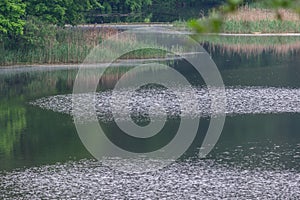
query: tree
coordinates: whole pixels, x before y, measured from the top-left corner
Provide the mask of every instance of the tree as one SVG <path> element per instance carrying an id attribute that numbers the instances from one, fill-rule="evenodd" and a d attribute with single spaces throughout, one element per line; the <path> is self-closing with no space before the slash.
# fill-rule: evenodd
<path id="1" fill-rule="evenodd" d="M 113 8 L 115 8 L 120 11 L 122 10 L 125 11 L 136 12 L 140 12 L 144 6 L 147 6 L 152 4 L 152 0 L 100 0 L 101 5 L 103 5 L 102 11 L 106 12 L 104 13 L 108 13 L 112 12 Z"/>
<path id="2" fill-rule="evenodd" d="M 70 24 L 74 25 L 82 21 L 84 17 L 84 12 L 88 11 L 95 8 L 101 7 L 101 4 L 96 0 L 53 0 L 49 1 L 41 0 L 25 0 L 26 4 L 26 14 L 29 15 L 35 16 L 39 18 L 44 21 L 46 21 L 50 23 L 59 25 Z"/>
<path id="3" fill-rule="evenodd" d="M 145 5 L 150 5 L 152 4 L 152 0 L 125 0 L 125 5 L 126 5 L 131 8 L 129 9 L 132 11 L 141 11 L 142 7 Z"/>
<path id="4" fill-rule="evenodd" d="M 0 34 L 3 35 L 18 35 L 23 34 L 23 30 L 25 23 L 24 19 L 23 19 L 25 12 L 25 4 L 20 0 L 1 0 L 0 3 Z"/>

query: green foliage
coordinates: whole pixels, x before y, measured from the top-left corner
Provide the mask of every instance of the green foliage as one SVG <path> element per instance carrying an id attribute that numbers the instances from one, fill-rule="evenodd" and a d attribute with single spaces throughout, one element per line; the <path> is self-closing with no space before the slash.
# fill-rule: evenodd
<path id="1" fill-rule="evenodd" d="M 142 7 L 146 5 L 150 5 L 152 4 L 152 0 L 125 0 L 125 5 L 131 8 L 129 9 L 132 11 L 141 11 Z"/>
<path id="2" fill-rule="evenodd" d="M 0 3 L 0 50 L 2 57 L 0 58 L 0 62 L 4 64 L 13 64 L 17 62 L 22 63 L 37 61 L 37 63 L 58 62 L 62 62 L 68 60 L 72 62 L 76 62 L 86 55 L 89 49 L 85 43 L 86 41 L 83 37 L 82 32 L 78 30 L 77 34 L 72 34 L 68 32 L 64 41 L 61 40 L 61 34 L 66 32 L 62 25 L 69 24 L 75 24 L 80 22 L 83 20 L 84 12 L 101 5 L 97 0 L 55 0 L 51 1 L 31 0 L 4 0 L 5 1 Z M 79 37 L 82 42 L 78 42 Z M 70 42 L 75 42 L 74 44 Z"/>
<path id="3" fill-rule="evenodd" d="M 39 17 L 41 20 L 49 22 L 53 24 L 63 25 L 66 24 L 70 24 L 74 25 L 82 21 L 84 16 L 84 12 L 92 9 L 101 7 L 101 4 L 96 0 L 53 0 L 49 1 L 39 0 L 26 0 L 27 10 L 27 14 Z"/>
<path id="4" fill-rule="evenodd" d="M 244 0 L 227 0 L 224 5 L 224 0 L 164 0 L 74 0 L 54 0 L 50 1 L 38 0 L 2 0 L 0 3 L 0 52 L 2 56 L 0 59 L 0 63 L 6 64 L 27 63 L 50 63 L 81 62 L 91 49 L 101 41 L 101 37 L 97 32 L 93 38 L 93 34 L 77 29 L 63 28 L 65 24 L 69 24 L 74 25 L 85 21 L 85 17 L 89 15 L 92 11 L 96 13 L 119 13 L 124 12 L 132 16 L 132 19 L 142 22 L 148 22 L 156 20 L 153 13 L 146 15 L 138 15 L 150 8 L 155 8 L 152 12 L 165 13 L 170 13 L 176 15 L 178 10 L 187 6 L 193 6 L 200 2 L 204 5 L 218 5 L 222 4 L 222 6 L 211 11 L 208 18 L 197 20 L 193 20 L 188 23 L 197 33 L 210 32 L 255 32 L 261 30 L 264 32 L 280 31 L 281 32 L 299 32 L 299 25 L 295 22 L 282 23 L 277 21 L 245 22 L 223 21 L 224 15 L 235 11 L 238 7 L 246 2 L 253 2 L 258 4 L 258 1 L 254 0 L 242 1 Z M 300 13 L 300 0 L 266 0 L 260 1 L 259 5 L 276 9 L 282 8 L 290 8 Z M 149 57 L 149 51 L 145 52 L 140 52 L 138 56 Z M 106 54 L 112 54 L 112 52 L 106 52 Z M 172 19 L 168 16 L 166 20 Z"/>
<path id="5" fill-rule="evenodd" d="M 28 64 L 47 63 L 78 63 L 83 61 L 83 60 L 88 54 L 93 45 L 97 45 L 100 40 L 100 35 L 95 38 L 91 38 L 90 35 L 95 35 L 88 30 L 84 30 L 69 28 L 65 28 L 43 23 L 36 18 L 32 18 L 25 26 L 24 35 L 16 37 L 10 40 L 6 40 L 0 49 L 0 65 Z"/>
<path id="6" fill-rule="evenodd" d="M 176 20 L 187 20 L 199 15 L 200 12 L 204 14 L 208 8 L 218 5 L 224 0 L 163 0 L 99 0 L 103 8 L 88 13 L 89 22 L 94 23 L 100 23 L 123 22 L 172 22 Z"/>
<path id="7" fill-rule="evenodd" d="M 135 50 L 131 52 L 125 54 L 121 56 L 121 59 L 135 59 L 139 58 L 143 59 L 152 58 L 165 58 L 166 54 L 167 56 L 167 51 L 162 49 L 148 48 L 142 48 L 144 49 Z"/>
<path id="8" fill-rule="evenodd" d="M 101 13 L 112 13 L 113 10 L 115 10 L 119 12 L 121 11 L 132 12 L 141 12 L 144 7 L 152 4 L 152 0 L 100 0 L 100 4 L 103 5 L 101 9 Z"/>
<path id="9" fill-rule="evenodd" d="M 27 51 L 31 49 L 41 48 L 45 48 L 51 46 L 54 42 L 55 44 L 56 30 L 57 29 L 54 25 L 48 24 L 40 20 L 36 17 L 31 16 L 27 18 L 27 20 L 23 29 L 23 34 L 21 35 L 10 35 L 10 37 L 6 37 L 2 42 L 2 50 L 18 50 Z"/>
<path id="10" fill-rule="evenodd" d="M 31 20 L 30 16 L 33 16 L 39 18 L 39 20 L 48 23 L 59 25 L 71 24 L 74 25 L 78 23 L 83 22 L 85 12 L 89 11 L 89 10 L 101 7 L 101 4 L 96 0 L 53 0 L 49 1 L 39 0 L 2 0 L 0 3 L 0 32 L 2 39 L 7 36 L 11 37 L 15 37 L 23 34 L 25 23 L 25 19 L 29 17 L 29 25 Z"/>
<path id="11" fill-rule="evenodd" d="M 41 21 L 35 18 L 32 18 L 29 24 L 28 22 L 25 29 L 25 34 L 13 40 L 19 42 L 5 45 L 5 48 L 0 48 L 0 65 L 31 64 L 43 64 L 47 63 L 51 64 L 70 63 L 81 63 L 89 54 L 92 49 L 102 41 L 102 37 L 106 35 L 98 29 L 83 29 L 72 27 L 74 28 L 65 28 L 51 25 L 43 26 Z M 118 56 L 118 49 L 125 49 L 131 47 L 134 49 L 141 49 L 125 55 L 121 58 L 132 59 L 161 58 L 166 57 L 166 52 L 163 47 L 158 44 L 151 41 L 147 45 L 141 42 L 135 40 L 135 38 L 130 36 L 119 39 L 113 38 L 109 40 L 110 48 L 96 48 L 99 56 L 96 60 L 106 62 Z M 44 29 L 38 33 L 34 32 L 40 29 Z M 145 49 L 145 46 L 148 47 L 154 47 Z"/>
<path id="12" fill-rule="evenodd" d="M 30 16 L 27 20 L 24 29 L 24 35 L 20 36 L 19 39 L 19 44 L 21 49 L 36 48 L 43 48 L 49 46 L 50 46 L 55 42 L 56 32 L 56 27 L 53 25 L 45 23 L 36 17 Z"/>
<path id="13" fill-rule="evenodd" d="M 0 3 L 0 35 L 11 35 L 9 34 L 15 35 L 19 35 L 23 33 L 23 28 L 25 23 L 26 22 L 22 19 L 25 13 L 25 4 L 20 0 L 1 0 Z"/>
<path id="14" fill-rule="evenodd" d="M 222 10 L 224 10 L 222 11 L 226 13 L 233 12 L 238 8 L 239 4 L 240 6 L 243 2 L 243 0 L 227 0 L 227 4 L 224 6 Z"/>

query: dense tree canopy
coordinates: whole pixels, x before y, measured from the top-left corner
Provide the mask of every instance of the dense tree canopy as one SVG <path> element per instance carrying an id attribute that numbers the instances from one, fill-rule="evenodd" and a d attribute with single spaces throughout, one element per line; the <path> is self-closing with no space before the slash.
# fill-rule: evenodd
<path id="1" fill-rule="evenodd" d="M 107 14 L 113 11 L 119 12 L 124 11 L 128 13 L 136 12 L 135 13 L 144 11 L 146 8 L 151 9 L 155 12 L 172 14 L 176 14 L 176 9 L 179 7 L 183 7 L 187 5 L 192 6 L 196 3 L 200 2 L 204 5 L 209 4 L 222 4 L 225 0 L 53 0 L 49 1 L 41 0 L 1 0 L 0 5 L 0 35 L 18 35 L 22 34 L 26 20 L 31 17 L 36 17 L 40 20 L 51 24 L 62 25 L 69 24 L 74 25 L 84 21 L 85 17 L 91 11 L 97 12 L 101 14 Z M 246 2 L 254 2 L 257 0 L 227 0 L 227 4 L 220 9 L 220 15 L 216 18 L 212 19 L 208 25 L 212 27 L 218 27 L 222 20 L 222 14 L 228 12 L 232 12 L 240 5 Z M 272 8 L 290 8 L 300 13 L 300 0 L 264 0 L 266 5 Z M 201 31 L 201 26 L 194 22 L 192 24 L 196 29 Z"/>
<path id="2" fill-rule="evenodd" d="M 0 31 L 1 35 L 6 35 L 10 34 L 17 35 L 22 34 L 26 20 L 29 16 L 33 16 L 39 18 L 39 20 L 58 25 L 70 24 L 74 25 L 78 23 L 83 21 L 84 17 L 84 12 L 97 8 L 102 7 L 98 0 L 53 0 L 49 1 L 41 0 L 0 0 Z"/>
<path id="3" fill-rule="evenodd" d="M 49 1 L 39 0 L 25 0 L 26 4 L 26 14 L 29 15 L 36 16 L 43 20 L 50 22 L 50 23 L 62 25 L 63 24 L 75 24 L 81 21 L 83 18 L 84 11 L 87 11 L 94 8 L 101 7 L 101 4 L 96 0 L 53 0 Z"/>
<path id="4" fill-rule="evenodd" d="M 23 32 L 23 27 L 25 23 L 23 19 L 25 12 L 25 4 L 20 0 L 1 0 L 0 3 L 0 34 L 22 34 Z"/>

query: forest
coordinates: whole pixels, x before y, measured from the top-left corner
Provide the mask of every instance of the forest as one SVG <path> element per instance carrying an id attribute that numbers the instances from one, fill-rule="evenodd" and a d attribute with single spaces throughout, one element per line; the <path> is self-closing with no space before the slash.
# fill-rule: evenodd
<path id="1" fill-rule="evenodd" d="M 208 16 L 212 9 L 223 7 L 219 12 L 232 12 L 240 6 L 251 4 L 258 2 L 265 2 L 266 6 L 274 8 L 292 8 L 299 13 L 299 1 L 295 0 L 267 0 L 263 1 L 249 0 L 151 0 L 55 0 L 51 1 L 37 0 L 4 0 L 0 2 L 0 51 L 3 56 L 0 60 L 1 64 L 8 65 L 20 63 L 74 63 L 81 62 L 91 48 L 102 40 L 102 36 L 97 33 L 88 33 L 78 29 L 73 31 L 65 26 L 74 27 L 79 24 L 127 23 L 142 23 L 161 22 L 174 23 L 178 22 L 186 25 L 190 21 L 189 26 L 199 32 L 214 32 L 219 31 L 223 18 L 222 14 L 216 18 L 211 18 L 209 22 L 204 21 L 205 27 L 193 19 Z M 239 24 L 230 22 L 230 25 L 225 24 L 226 30 L 245 30 L 244 26 Z M 288 27 L 289 30 L 298 31 L 298 27 L 293 21 Z M 272 20 L 271 23 L 267 22 L 267 26 L 263 23 L 259 27 L 274 27 Z M 280 24 L 281 29 L 286 29 L 286 22 L 283 27 Z M 89 35 L 98 35 L 91 39 Z M 91 41 L 94 45 L 88 45 Z"/>
<path id="2" fill-rule="evenodd" d="M 72 42 L 76 38 L 81 40 L 85 40 L 80 31 L 73 33 L 65 29 L 65 25 L 89 24 L 91 23 L 96 24 L 114 22 L 118 23 L 123 22 L 149 22 L 158 21 L 171 22 L 179 19 L 176 15 L 178 10 L 183 10 L 183 16 L 190 12 L 190 8 L 195 7 L 194 11 L 199 13 L 199 9 L 201 5 L 212 5 L 222 2 L 217 0 L 210 0 L 208 4 L 207 1 L 189 0 L 117 0 L 55 0 L 51 1 L 37 0 L 5 0 L 0 2 L 0 52 L 4 55 L 1 59 L 1 64 L 14 64 L 12 60 L 18 60 L 24 63 L 31 62 L 29 60 L 39 63 L 51 62 L 49 58 L 43 59 L 53 52 L 60 54 L 64 46 L 61 42 L 67 43 L 66 39 L 71 38 Z M 45 48 L 56 46 L 55 45 L 59 46 L 60 50 L 55 50 L 50 52 L 45 52 Z M 84 50 L 84 57 L 88 50 Z M 195 13 L 191 13 L 191 19 Z M 160 14 L 167 13 L 163 16 Z M 70 45 L 68 42 L 68 50 Z M 42 53 L 36 51 L 43 51 Z"/>
<path id="3" fill-rule="evenodd" d="M 24 34 L 24 27 L 28 21 L 34 17 L 44 22 L 59 25 L 61 26 L 67 24 L 75 25 L 80 23 L 101 22 L 101 18 L 97 20 L 97 16 L 106 16 L 114 14 L 124 15 L 132 13 L 148 13 L 152 12 L 173 14 L 170 12 L 176 12 L 176 9 L 181 8 L 191 8 L 197 5 L 198 9 L 202 5 L 209 5 L 213 6 L 224 2 L 224 0 L 210 0 L 208 1 L 202 0 L 128 0 L 55 0 L 51 1 L 35 0 L 5 0 L 0 2 L 0 34 L 13 35 Z"/>

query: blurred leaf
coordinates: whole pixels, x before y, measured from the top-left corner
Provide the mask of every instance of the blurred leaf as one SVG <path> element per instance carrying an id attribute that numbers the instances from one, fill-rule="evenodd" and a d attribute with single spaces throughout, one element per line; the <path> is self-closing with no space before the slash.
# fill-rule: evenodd
<path id="1" fill-rule="evenodd" d="M 202 33 L 206 32 L 206 27 L 198 21 L 196 20 L 191 20 L 188 22 L 188 26 L 190 27 L 198 33 Z"/>

